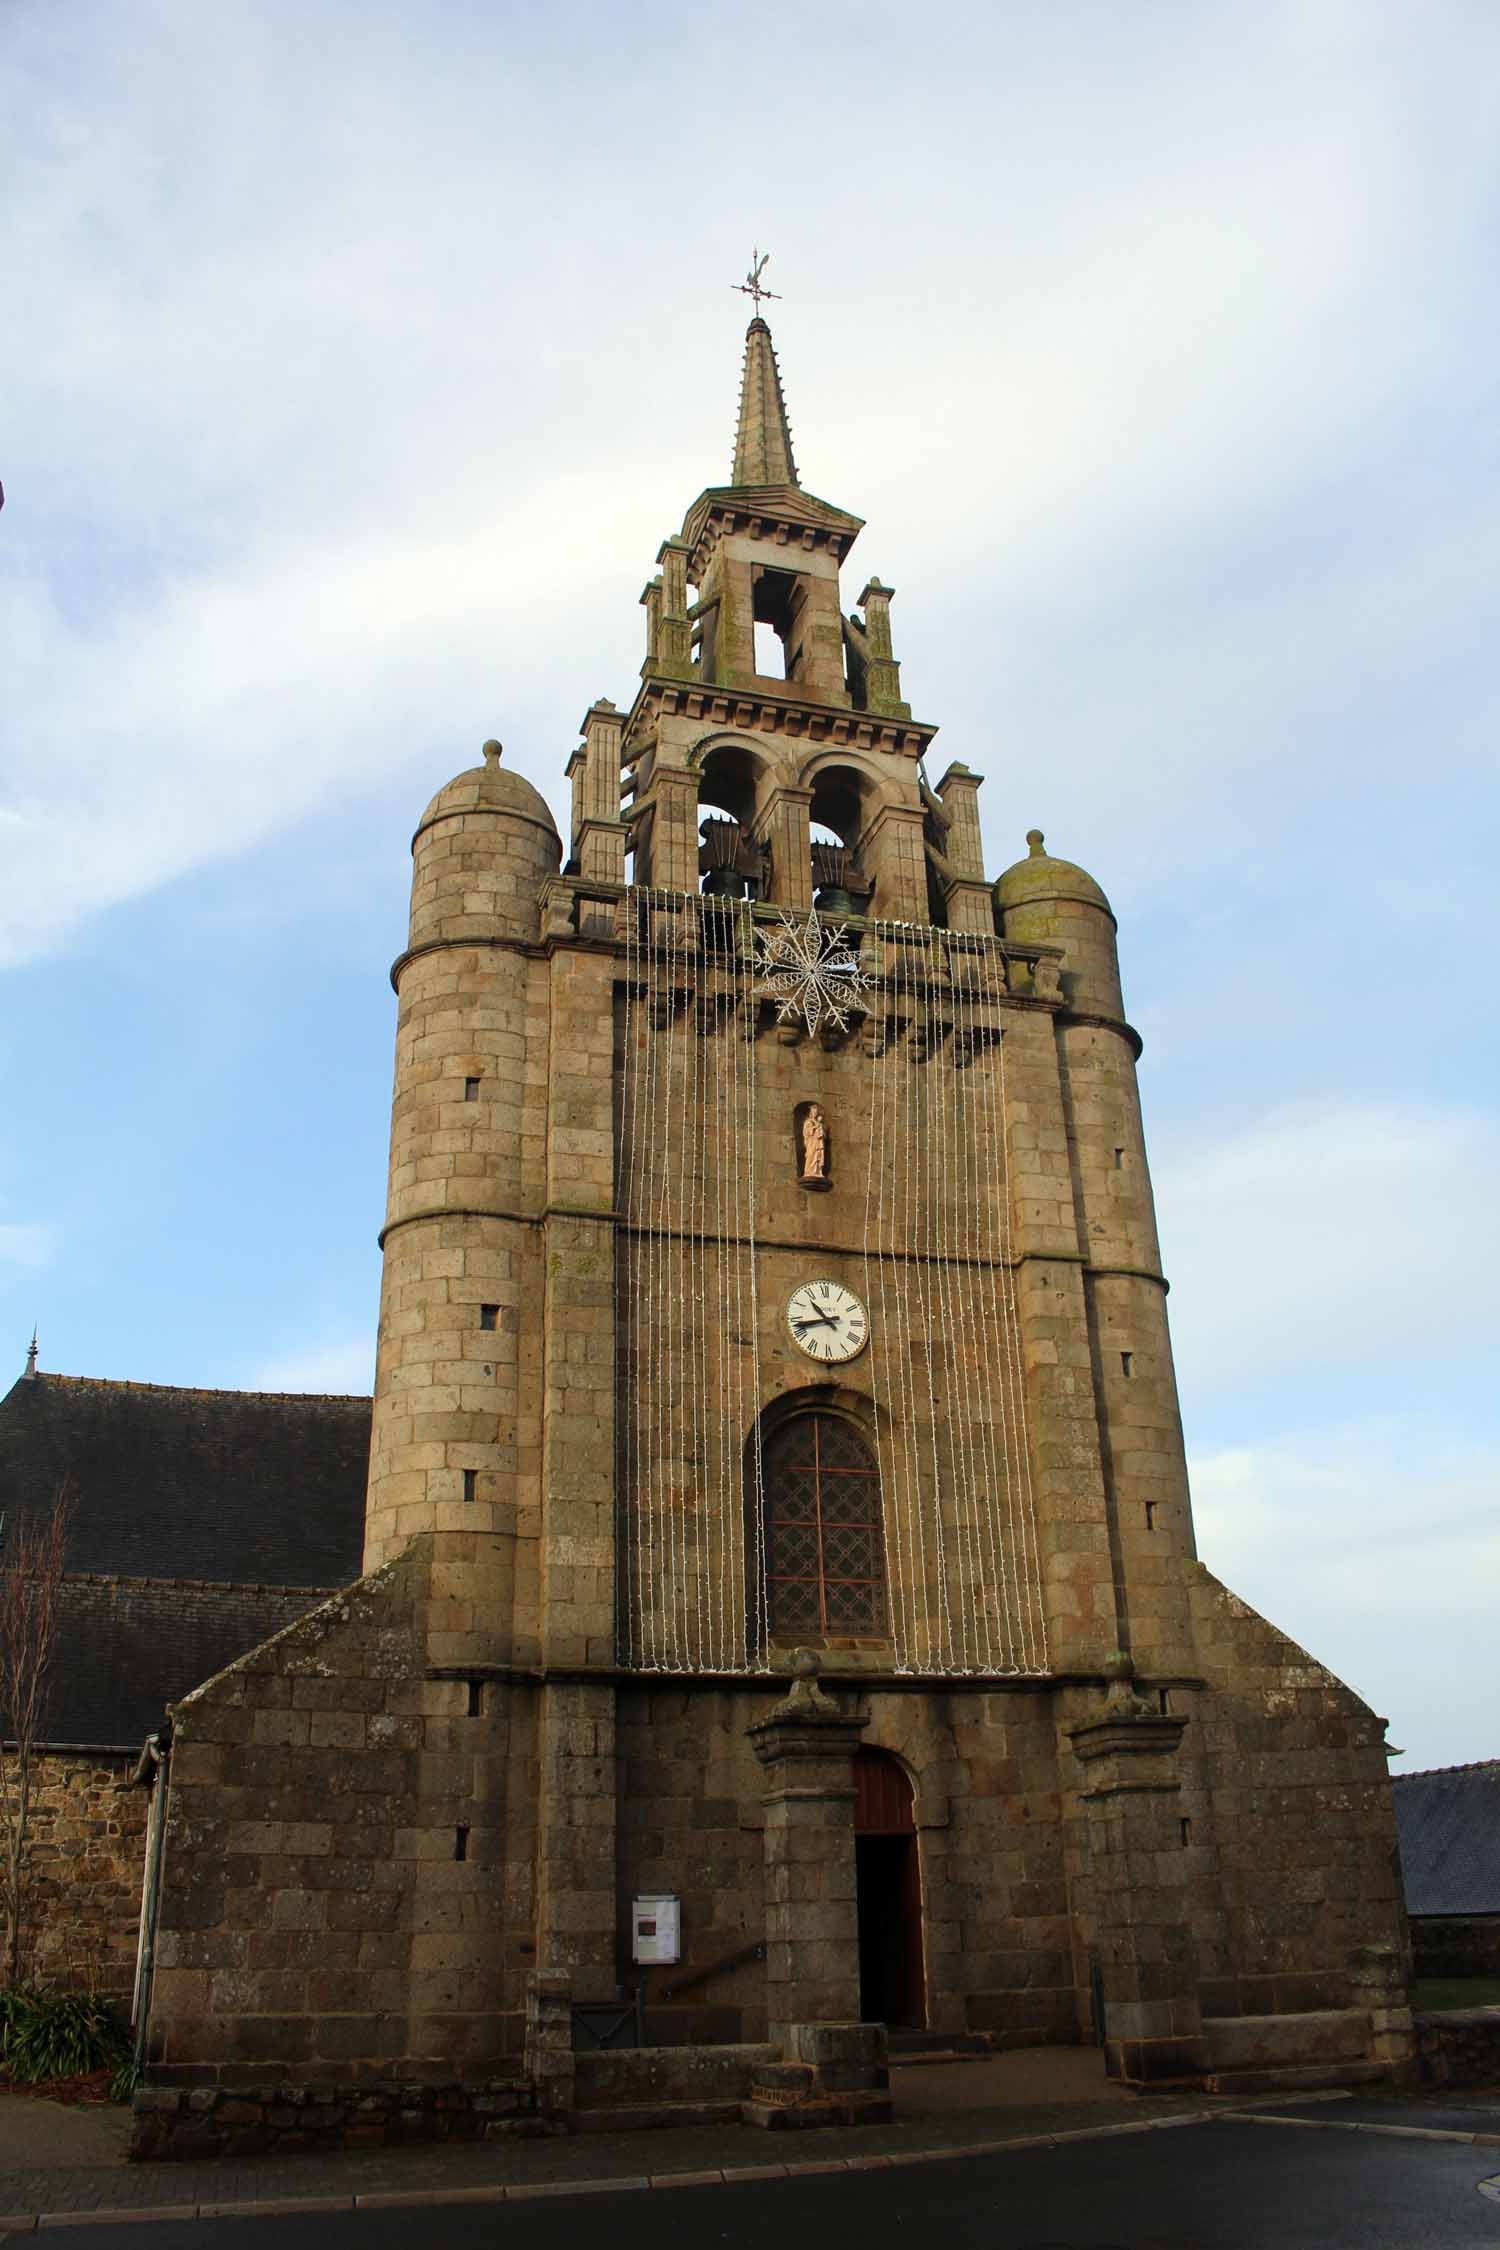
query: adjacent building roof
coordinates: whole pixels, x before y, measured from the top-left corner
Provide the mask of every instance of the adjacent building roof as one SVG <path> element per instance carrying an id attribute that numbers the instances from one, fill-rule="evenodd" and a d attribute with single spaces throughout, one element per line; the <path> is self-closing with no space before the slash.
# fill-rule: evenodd
<path id="1" fill-rule="evenodd" d="M 53 1671 L 44 1731 L 48 1742 L 58 1746 L 134 1749 L 161 1724 L 166 1707 L 312 1608 L 333 1589 L 272 1587 L 87 1575 L 68 1577 L 61 1590 L 61 1655 Z"/>
<path id="2" fill-rule="evenodd" d="M 71 1500 L 62 1636 L 46 1730 L 50 1742 L 95 1746 L 137 1745 L 160 1721 L 165 1707 L 359 1574 L 371 1412 L 369 1398 L 197 1390 L 31 1372 L 0 1401 L 0 1516 L 40 1511 L 65 1487 Z"/>
<path id="3" fill-rule="evenodd" d="M 0 1404 L 0 1512 L 45 1507 L 64 1483 L 73 1495 L 67 1565 L 70 1571 L 267 1585 L 337 1586 L 359 1574 L 371 1415 L 369 1398 L 202 1390 L 39 1373 L 20 1379 Z"/>
<path id="4" fill-rule="evenodd" d="M 1408 1913 L 1414 1916 L 1500 1914 L 1500 1759 L 1391 1777 Z"/>

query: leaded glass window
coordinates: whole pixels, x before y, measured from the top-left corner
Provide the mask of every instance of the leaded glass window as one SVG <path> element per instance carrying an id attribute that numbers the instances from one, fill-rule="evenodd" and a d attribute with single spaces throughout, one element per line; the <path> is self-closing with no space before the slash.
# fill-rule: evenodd
<path id="1" fill-rule="evenodd" d="M 768 1439 L 763 1460 L 768 1595 L 771 1630 L 776 1636 L 881 1634 L 886 1630 L 885 1578 L 879 1480 L 875 1462 L 855 1426 L 839 1414 L 805 1413 L 788 1420 Z"/>

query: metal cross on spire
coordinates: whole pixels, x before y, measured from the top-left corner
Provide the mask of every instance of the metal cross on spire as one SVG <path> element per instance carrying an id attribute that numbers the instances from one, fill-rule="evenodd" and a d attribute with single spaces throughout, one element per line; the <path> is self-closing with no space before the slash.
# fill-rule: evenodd
<path id="1" fill-rule="evenodd" d="M 757 245 L 752 254 L 752 265 L 743 284 L 731 285 L 737 292 L 752 296 L 758 317 L 762 298 L 780 301 L 780 293 L 773 292 L 763 286 L 761 277 L 769 260 L 770 253 L 760 254 Z"/>

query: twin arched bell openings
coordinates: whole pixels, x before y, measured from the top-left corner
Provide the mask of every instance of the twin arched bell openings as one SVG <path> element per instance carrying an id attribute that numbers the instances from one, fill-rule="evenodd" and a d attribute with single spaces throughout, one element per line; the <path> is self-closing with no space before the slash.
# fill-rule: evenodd
<path id="1" fill-rule="evenodd" d="M 759 1432 L 759 1493 L 756 1489 L 754 1447 L 747 1477 L 747 1507 L 760 1515 L 751 1525 L 751 1550 L 764 1556 L 766 1636 L 775 1647 L 844 1638 L 884 1638 L 888 1631 L 887 1576 L 879 1476 L 865 1401 L 832 1387 L 797 1392 L 775 1403 L 762 1415 Z"/>
<path id="2" fill-rule="evenodd" d="M 869 914 L 876 885 L 861 856 L 861 842 L 882 797 L 877 776 L 843 753 L 824 753 L 807 761 L 790 778 L 757 747 L 736 737 L 717 737 L 700 746 L 691 761 L 699 773 L 699 873 L 705 895 L 755 899 L 801 908 L 810 898 L 820 911 L 835 916 Z M 794 868 L 788 855 L 804 856 L 810 864 Z"/>

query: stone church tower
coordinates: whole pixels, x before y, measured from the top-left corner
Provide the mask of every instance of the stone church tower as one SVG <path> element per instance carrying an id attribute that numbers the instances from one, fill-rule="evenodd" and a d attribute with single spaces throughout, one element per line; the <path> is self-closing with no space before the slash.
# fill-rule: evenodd
<path id="1" fill-rule="evenodd" d="M 750 322 L 731 479 L 696 498 L 644 589 L 645 660 L 628 710 L 600 699 L 583 716 L 566 857 L 546 804 L 493 744 L 431 802 L 415 830 L 410 938 L 393 971 L 399 1016 L 364 1579 L 178 1706 L 150 2039 L 163 2075 L 479 2074 L 522 2061 L 541 2102 L 573 2104 L 575 2038 L 633 1994 L 648 2045 L 769 2050 L 847 2092 L 878 2086 L 881 2027 L 1016 2045 L 1099 2038 L 1118 2076 L 1241 2084 L 1266 2068 L 1381 2070 L 1402 2053 L 1400 1906 L 1380 1723 L 1354 1695 L 1220 1586 L 1196 1559 L 1150 1183 L 1108 899 L 1033 830 L 1025 857 L 989 882 L 970 766 L 926 778 L 934 726 L 912 716 L 893 649 L 891 588 L 872 576 L 846 609 L 858 518 L 801 486 L 768 325 Z"/>

